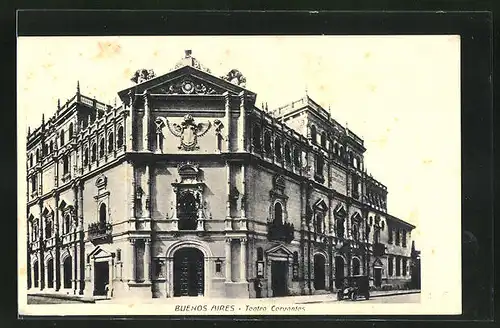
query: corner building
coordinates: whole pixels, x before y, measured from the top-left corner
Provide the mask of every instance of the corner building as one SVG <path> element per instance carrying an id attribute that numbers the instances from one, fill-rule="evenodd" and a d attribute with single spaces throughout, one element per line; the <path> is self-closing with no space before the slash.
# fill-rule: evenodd
<path id="1" fill-rule="evenodd" d="M 412 225 L 387 213 L 387 188 L 366 172 L 363 159 L 363 141 L 347 128 L 340 125 L 322 108 L 307 96 L 275 110 L 255 106 L 256 94 L 244 88 L 245 78 L 235 69 L 222 79 L 213 75 L 187 51 L 174 70 L 157 78 L 152 71 L 141 70 L 136 73 L 134 86 L 118 92 L 122 105 L 110 106 L 81 94 L 78 86 L 75 95 L 64 104 L 58 104 L 56 113 L 28 135 L 27 152 L 28 287 L 30 292 L 44 291 L 96 296 L 109 294 L 112 298 L 129 297 L 159 298 L 183 296 L 233 297 L 253 298 L 335 292 L 342 277 L 349 275 L 369 275 L 372 286 L 403 285 L 410 281 Z"/>

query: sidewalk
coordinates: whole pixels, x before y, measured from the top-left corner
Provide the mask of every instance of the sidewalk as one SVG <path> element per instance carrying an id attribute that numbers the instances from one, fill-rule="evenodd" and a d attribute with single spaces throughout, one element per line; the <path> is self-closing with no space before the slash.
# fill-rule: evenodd
<path id="1" fill-rule="evenodd" d="M 82 295 L 78 295 L 70 294 L 59 292 L 52 292 L 37 291 L 33 292 L 28 292 L 27 296 L 34 296 L 50 298 L 55 299 L 71 300 L 78 301 L 84 303 L 95 303 L 95 298 L 93 297 L 87 297 Z"/>
<path id="2" fill-rule="evenodd" d="M 291 304 L 308 304 L 325 302 L 329 302 L 337 300 L 337 293 L 331 293 L 312 295 L 307 295 L 291 296 L 271 298 L 234 299 L 226 298 L 220 298 L 216 299 L 200 297 L 155 298 L 147 299 L 127 298 L 111 299 L 107 299 L 103 297 L 87 297 L 80 295 L 74 295 L 55 292 L 30 292 L 27 296 L 36 296 L 81 301 L 79 302 L 86 303 L 113 304 L 130 304 L 134 303 L 149 304 L 192 304 L 195 302 L 223 303 L 242 302 L 254 304 L 268 303 Z M 420 290 L 395 290 L 391 291 L 374 291 L 370 292 L 370 298 L 420 293 Z"/>

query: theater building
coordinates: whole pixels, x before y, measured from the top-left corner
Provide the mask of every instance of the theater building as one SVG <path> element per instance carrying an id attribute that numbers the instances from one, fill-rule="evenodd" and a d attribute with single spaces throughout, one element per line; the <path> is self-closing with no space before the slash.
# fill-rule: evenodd
<path id="1" fill-rule="evenodd" d="M 136 71 L 133 87 L 117 92 L 122 105 L 111 106 L 80 93 L 79 86 L 71 100 L 58 105 L 54 115 L 27 134 L 27 254 L 29 292 L 55 292 L 93 296 L 161 298 L 182 296 L 237 297 L 249 298 L 334 292 L 343 277 L 349 275 L 369 275 L 372 286 L 401 285 L 410 281 L 412 225 L 387 213 L 387 188 L 364 169 L 364 142 L 353 132 L 336 122 L 329 113 L 307 96 L 275 109 L 256 105 L 256 94 L 245 88 L 245 77 L 236 69 L 221 77 L 214 76 L 187 51 L 173 70 L 159 77 L 146 70 Z"/>

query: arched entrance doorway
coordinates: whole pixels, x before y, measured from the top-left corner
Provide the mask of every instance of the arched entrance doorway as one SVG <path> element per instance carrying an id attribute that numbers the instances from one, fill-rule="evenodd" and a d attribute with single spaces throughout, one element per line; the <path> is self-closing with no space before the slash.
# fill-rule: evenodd
<path id="1" fill-rule="evenodd" d="M 335 259 L 335 286 L 337 289 L 341 287 L 342 285 L 343 280 L 344 276 L 344 259 L 340 256 L 336 256 Z"/>
<path id="2" fill-rule="evenodd" d="M 202 252 L 195 248 L 183 248 L 175 252 L 174 257 L 174 296 L 204 296 L 204 256 Z"/>
<path id="3" fill-rule="evenodd" d="M 54 288 L 54 266 L 53 259 L 49 259 L 47 262 L 47 288 Z"/>
<path id="4" fill-rule="evenodd" d="M 72 287 L 71 285 L 72 275 L 71 273 L 72 269 L 72 265 L 71 256 L 67 256 L 63 263 L 63 288 L 68 289 Z"/>
<path id="5" fill-rule="evenodd" d="M 316 254 L 315 256 L 314 254 L 314 288 L 317 290 L 324 290 L 325 288 L 325 258 L 324 256 L 320 254 Z"/>
<path id="6" fill-rule="evenodd" d="M 357 258 L 353 258 L 352 261 L 352 269 L 353 275 L 360 275 L 360 260 Z"/>

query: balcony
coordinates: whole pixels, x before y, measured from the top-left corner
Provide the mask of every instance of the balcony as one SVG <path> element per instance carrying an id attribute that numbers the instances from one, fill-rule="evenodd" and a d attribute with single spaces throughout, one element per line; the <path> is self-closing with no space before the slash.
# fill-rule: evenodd
<path id="1" fill-rule="evenodd" d="M 379 256 L 383 256 L 385 253 L 385 245 L 381 243 L 376 243 L 374 244 L 373 245 L 373 255 L 379 257 Z"/>
<path id="2" fill-rule="evenodd" d="M 294 225 L 287 222 L 285 223 L 277 223 L 273 221 L 268 223 L 268 240 L 273 241 L 283 241 L 287 243 L 290 243 L 294 238 Z"/>
<path id="3" fill-rule="evenodd" d="M 112 225 L 109 223 L 96 222 L 89 224 L 88 231 L 88 238 L 91 242 L 96 243 L 104 243 L 109 242 L 111 241 L 112 229 Z"/>

